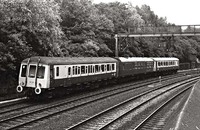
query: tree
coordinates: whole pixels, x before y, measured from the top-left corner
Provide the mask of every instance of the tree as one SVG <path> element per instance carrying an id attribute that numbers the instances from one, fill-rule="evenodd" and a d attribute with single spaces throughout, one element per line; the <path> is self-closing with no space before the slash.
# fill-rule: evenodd
<path id="1" fill-rule="evenodd" d="M 37 55 L 48 56 L 57 55 L 61 55 L 60 46 L 61 43 L 60 40 L 64 33 L 61 31 L 60 24 L 61 20 L 59 10 L 59 5 L 53 0 L 39 0 L 41 1 L 35 0 L 0 0 L 0 36 L 1 34 L 0 41 L 0 74 L 1 72 L 0 79 L 2 80 L 7 79 L 16 78 L 18 73 L 20 62 L 24 59 L 31 56 Z"/>
<path id="2" fill-rule="evenodd" d="M 95 52 L 89 53 L 87 53 L 92 51 L 90 50 L 85 50 L 85 53 L 81 53 L 77 55 L 82 56 L 92 56 L 90 55 L 97 56 L 101 56 L 104 54 L 108 54 L 106 53 L 112 51 L 106 46 L 107 40 L 110 40 L 112 36 L 114 26 L 111 20 L 108 19 L 104 14 L 100 14 L 97 8 L 93 5 L 91 1 L 87 0 L 80 0 L 82 1 L 76 0 L 69 0 L 67 1 L 63 1 L 61 5 L 61 16 L 63 20 L 61 24 L 66 35 L 68 40 L 68 45 L 72 47 L 73 46 L 77 46 L 75 47 L 80 48 L 84 47 L 85 49 L 90 49 L 86 47 L 85 47 L 85 43 L 89 42 L 88 41 L 92 42 L 94 46 L 98 46 L 101 50 L 96 52 L 98 53 L 96 55 Z M 69 48 L 65 46 L 67 50 Z M 103 51 L 105 50 L 110 50 L 108 51 Z M 69 53 L 70 55 L 73 53 Z M 104 46 L 104 48 L 101 47 Z"/>

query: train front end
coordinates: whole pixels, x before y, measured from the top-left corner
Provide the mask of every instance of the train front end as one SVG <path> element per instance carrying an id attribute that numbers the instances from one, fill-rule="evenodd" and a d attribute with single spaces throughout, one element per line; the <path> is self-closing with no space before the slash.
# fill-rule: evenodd
<path id="1" fill-rule="evenodd" d="M 44 64 L 39 57 L 34 57 L 36 58 L 29 58 L 22 61 L 19 74 L 19 80 L 17 88 L 16 87 L 17 92 L 21 93 L 21 92 L 25 91 L 30 94 L 32 94 L 34 93 L 38 95 L 42 93 L 42 91 L 49 88 L 49 71 L 48 71 L 50 67 L 49 66 L 49 65 Z"/>

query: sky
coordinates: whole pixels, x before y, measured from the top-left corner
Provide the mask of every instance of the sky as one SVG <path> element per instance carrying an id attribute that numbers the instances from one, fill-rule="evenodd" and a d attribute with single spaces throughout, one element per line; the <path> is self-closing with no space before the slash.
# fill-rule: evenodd
<path id="1" fill-rule="evenodd" d="M 105 3 L 118 1 L 122 3 L 126 3 L 131 2 L 133 6 L 139 5 L 138 6 L 140 7 L 144 4 L 149 5 L 152 11 L 154 11 L 154 13 L 160 17 L 165 17 L 167 18 L 167 22 L 176 24 L 177 25 L 200 25 L 200 0 L 91 0 L 95 3 L 99 3 L 101 2 Z"/>

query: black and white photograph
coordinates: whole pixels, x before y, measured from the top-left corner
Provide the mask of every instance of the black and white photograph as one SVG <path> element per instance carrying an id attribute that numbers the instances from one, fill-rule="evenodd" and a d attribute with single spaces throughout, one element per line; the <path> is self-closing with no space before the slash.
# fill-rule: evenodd
<path id="1" fill-rule="evenodd" d="M 199 15 L 200 9 L 200 1 L 196 0 L 187 1 L 175 0 L 57 0 L 0 0 L 0 130 L 200 130 L 200 19 Z"/>

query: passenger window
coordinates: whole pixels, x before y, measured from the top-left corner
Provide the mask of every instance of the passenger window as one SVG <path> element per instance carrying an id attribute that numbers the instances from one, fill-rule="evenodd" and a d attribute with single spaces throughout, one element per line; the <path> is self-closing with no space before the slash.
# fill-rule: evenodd
<path id="1" fill-rule="evenodd" d="M 29 76 L 30 78 L 34 78 L 35 76 L 36 66 L 34 65 L 30 65 L 29 72 Z"/>
<path id="2" fill-rule="evenodd" d="M 77 74 L 80 74 L 80 66 L 78 66 L 77 69 L 77 71 L 78 69 Z"/>
<path id="3" fill-rule="evenodd" d="M 98 65 L 98 72 L 101 72 L 101 65 Z"/>
<path id="4" fill-rule="evenodd" d="M 116 65 L 112 64 L 112 70 L 115 70 L 115 66 Z"/>
<path id="5" fill-rule="evenodd" d="M 100 71 L 98 69 L 98 65 L 95 65 L 95 72 L 96 72 Z"/>
<path id="6" fill-rule="evenodd" d="M 110 71 L 110 64 L 107 64 L 107 71 Z"/>
<path id="7" fill-rule="evenodd" d="M 88 66 L 85 66 L 85 72 L 87 75 L 88 71 Z"/>
<path id="8" fill-rule="evenodd" d="M 75 75 L 75 66 L 73 66 L 73 75 Z"/>
<path id="9" fill-rule="evenodd" d="M 56 76 L 59 76 L 59 67 L 56 67 Z"/>
<path id="10" fill-rule="evenodd" d="M 88 73 L 91 73 L 91 66 L 89 64 L 88 69 Z"/>
<path id="11" fill-rule="evenodd" d="M 92 68 L 92 73 L 95 73 L 95 65 L 93 65 Z"/>
<path id="12" fill-rule="evenodd" d="M 71 67 L 69 67 L 68 70 L 68 75 L 71 75 Z"/>
<path id="13" fill-rule="evenodd" d="M 78 69 L 77 65 L 76 67 L 75 65 L 75 75 L 77 75 Z"/>
<path id="14" fill-rule="evenodd" d="M 104 66 L 105 65 L 101 65 L 101 69 L 103 73 L 105 71 Z"/>
<path id="15" fill-rule="evenodd" d="M 22 65 L 21 71 L 22 69 L 21 73 L 21 77 L 26 77 L 26 75 L 27 65 Z"/>
<path id="16" fill-rule="evenodd" d="M 85 74 L 85 66 L 81 66 L 81 74 Z"/>

